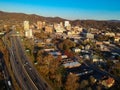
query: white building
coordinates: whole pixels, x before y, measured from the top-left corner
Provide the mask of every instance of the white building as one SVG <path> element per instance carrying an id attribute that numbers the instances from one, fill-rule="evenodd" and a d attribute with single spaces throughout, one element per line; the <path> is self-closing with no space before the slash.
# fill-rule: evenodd
<path id="1" fill-rule="evenodd" d="M 43 25 L 42 21 L 37 21 L 37 29 L 42 29 Z"/>
<path id="2" fill-rule="evenodd" d="M 55 31 L 58 33 L 62 33 L 66 30 L 62 27 L 64 26 L 60 26 L 62 25 L 60 24 L 55 23 L 54 26 Z"/>
<path id="3" fill-rule="evenodd" d="M 94 39 L 94 34 L 88 33 L 86 34 L 86 38 L 93 39 Z"/>
<path id="4" fill-rule="evenodd" d="M 64 25 L 65 27 L 70 26 L 70 25 L 69 21 L 65 21 Z"/>
<path id="5" fill-rule="evenodd" d="M 81 64 L 79 62 L 75 61 L 76 62 L 68 62 L 63 64 L 64 67 L 66 68 L 70 68 L 79 67 Z"/>
<path id="6" fill-rule="evenodd" d="M 82 49 L 76 48 L 71 49 L 76 53 L 79 53 L 81 50 Z"/>
<path id="7" fill-rule="evenodd" d="M 30 30 L 26 30 L 25 33 L 25 37 L 29 38 L 33 38 L 33 36 L 32 29 L 28 29 Z"/>
<path id="8" fill-rule="evenodd" d="M 29 21 L 25 21 L 23 22 L 24 26 L 24 30 L 29 30 Z"/>
<path id="9" fill-rule="evenodd" d="M 109 32 L 104 34 L 107 36 L 114 37 L 115 35 L 115 33 L 111 33 Z"/>

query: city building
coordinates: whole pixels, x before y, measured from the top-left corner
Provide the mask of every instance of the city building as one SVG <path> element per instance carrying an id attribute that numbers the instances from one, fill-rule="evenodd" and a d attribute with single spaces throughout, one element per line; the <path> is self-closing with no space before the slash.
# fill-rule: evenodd
<path id="1" fill-rule="evenodd" d="M 45 32 L 50 33 L 54 32 L 53 31 L 53 26 L 51 25 L 47 26 L 45 26 Z"/>
<path id="2" fill-rule="evenodd" d="M 83 28 L 79 27 L 80 26 L 77 26 L 73 27 L 73 30 L 76 32 L 80 32 L 78 33 L 82 32 Z"/>
<path id="3" fill-rule="evenodd" d="M 63 22 L 60 22 L 60 26 L 63 27 Z"/>
<path id="4" fill-rule="evenodd" d="M 113 86 L 115 82 L 116 81 L 112 78 L 111 77 L 107 78 L 109 79 L 103 80 L 101 84 L 104 86 L 106 87 L 104 88 L 109 88 Z"/>
<path id="5" fill-rule="evenodd" d="M 37 29 L 42 29 L 43 27 L 43 22 L 41 21 L 37 21 Z"/>
<path id="6" fill-rule="evenodd" d="M 66 68 L 70 68 L 79 67 L 81 64 L 79 62 L 75 61 L 70 61 L 65 63 L 62 65 Z"/>
<path id="7" fill-rule="evenodd" d="M 24 23 L 24 30 L 29 30 L 29 21 L 24 21 L 23 25 Z"/>
<path id="8" fill-rule="evenodd" d="M 115 33 L 112 33 L 108 32 L 104 34 L 107 36 L 114 37 L 115 35 Z"/>
<path id="9" fill-rule="evenodd" d="M 46 22 L 44 22 L 46 21 L 42 22 L 43 27 L 47 26 L 46 25 Z"/>
<path id="10" fill-rule="evenodd" d="M 63 33 L 65 30 L 61 24 L 54 23 L 54 26 L 55 32 L 59 33 Z"/>
<path id="11" fill-rule="evenodd" d="M 120 42 L 120 37 L 116 36 L 114 38 L 114 42 Z"/>
<path id="12" fill-rule="evenodd" d="M 81 50 L 82 49 L 76 48 L 71 49 L 76 53 L 79 53 Z"/>
<path id="13" fill-rule="evenodd" d="M 64 27 L 65 25 L 66 30 L 71 30 L 71 28 L 72 30 L 71 25 L 69 21 L 65 21 Z"/>
<path id="14" fill-rule="evenodd" d="M 94 34 L 88 33 L 86 33 L 86 38 L 93 39 L 94 39 Z"/>
<path id="15" fill-rule="evenodd" d="M 65 27 L 70 26 L 70 22 L 69 21 L 65 21 L 64 25 Z"/>
<path id="16" fill-rule="evenodd" d="M 30 30 L 26 30 L 25 33 L 25 37 L 29 38 L 33 38 L 33 36 L 32 29 L 28 29 Z"/>

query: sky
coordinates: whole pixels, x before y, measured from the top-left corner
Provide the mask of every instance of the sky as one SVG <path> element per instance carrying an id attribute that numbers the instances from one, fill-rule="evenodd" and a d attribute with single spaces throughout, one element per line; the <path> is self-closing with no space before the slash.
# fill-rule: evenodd
<path id="1" fill-rule="evenodd" d="M 72 20 L 80 19 L 81 20 L 91 19 L 98 20 L 120 20 L 120 0 L 0 0 L 0 11 L 13 12 L 25 13 L 30 14 L 36 14 L 41 16 L 52 17 L 59 17 Z"/>

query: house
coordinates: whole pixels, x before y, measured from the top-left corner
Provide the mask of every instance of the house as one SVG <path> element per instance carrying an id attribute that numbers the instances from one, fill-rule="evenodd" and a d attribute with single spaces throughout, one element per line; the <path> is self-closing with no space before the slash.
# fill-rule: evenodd
<path id="1" fill-rule="evenodd" d="M 68 56 L 66 55 L 61 55 L 61 58 L 64 59 L 68 58 Z"/>
<path id="2" fill-rule="evenodd" d="M 103 41 L 104 44 L 110 44 L 110 42 L 108 41 Z"/>
<path id="3" fill-rule="evenodd" d="M 86 33 L 86 38 L 93 39 L 94 39 L 94 34 L 88 33 Z"/>
<path id="4" fill-rule="evenodd" d="M 52 55 L 55 56 L 60 56 L 62 54 L 58 51 L 52 51 L 48 53 Z"/>
<path id="5" fill-rule="evenodd" d="M 86 60 L 90 60 L 90 55 L 86 54 L 82 56 L 84 57 L 83 58 Z"/>
<path id="6" fill-rule="evenodd" d="M 104 43 L 102 42 L 96 41 L 96 45 L 102 45 Z"/>
<path id="7" fill-rule="evenodd" d="M 108 32 L 104 34 L 106 35 L 104 36 L 108 36 L 113 37 L 115 36 L 115 33 L 110 32 L 112 33 Z"/>
<path id="8" fill-rule="evenodd" d="M 85 50 L 89 50 L 90 49 L 90 45 L 86 45 L 85 48 Z"/>
<path id="9" fill-rule="evenodd" d="M 120 42 L 120 37 L 116 36 L 115 38 L 114 36 L 114 42 Z"/>
<path id="10" fill-rule="evenodd" d="M 53 31 L 53 26 L 45 26 L 45 32 L 50 33 L 54 32 Z"/>
<path id="11" fill-rule="evenodd" d="M 93 62 L 103 62 L 103 59 L 102 59 L 98 56 L 97 55 L 93 55 L 91 59 L 92 59 Z"/>
<path id="12" fill-rule="evenodd" d="M 110 77 L 107 79 L 102 81 L 101 83 L 105 88 L 109 88 L 113 86 L 115 82 L 116 81 L 112 78 Z"/>
<path id="13" fill-rule="evenodd" d="M 47 52 L 48 52 L 56 50 L 53 48 L 47 48 L 43 50 Z"/>
<path id="14" fill-rule="evenodd" d="M 73 48 L 73 50 L 72 48 L 73 52 L 78 53 L 82 50 L 78 48 Z"/>
<path id="15" fill-rule="evenodd" d="M 75 61 L 74 62 L 72 61 L 65 63 L 62 65 L 66 68 L 70 68 L 79 67 L 81 64 L 79 62 Z"/>

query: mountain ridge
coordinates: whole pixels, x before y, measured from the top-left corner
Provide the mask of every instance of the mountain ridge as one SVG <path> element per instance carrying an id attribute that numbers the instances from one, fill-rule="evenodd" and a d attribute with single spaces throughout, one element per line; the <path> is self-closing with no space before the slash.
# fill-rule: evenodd
<path id="1" fill-rule="evenodd" d="M 65 19 L 58 17 L 46 17 L 34 14 L 17 13 L 12 12 L 8 12 L 0 11 L 0 20 L 7 21 L 17 21 L 22 23 L 22 22 L 26 20 L 30 21 L 30 23 L 32 22 L 36 23 L 35 22 L 39 21 L 43 21 L 51 23 L 58 23 L 63 22 L 69 19 Z M 96 28 L 101 30 L 106 28 L 110 28 L 117 29 L 119 26 L 120 28 L 120 20 L 69 20 L 72 25 L 73 26 L 77 26 L 75 25 L 80 26 L 87 28 Z"/>

